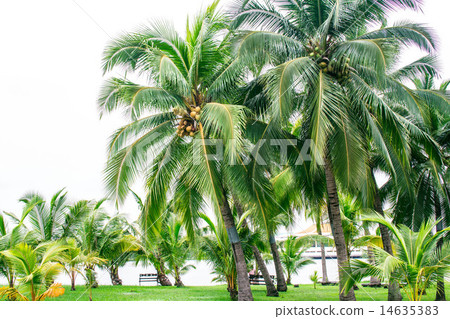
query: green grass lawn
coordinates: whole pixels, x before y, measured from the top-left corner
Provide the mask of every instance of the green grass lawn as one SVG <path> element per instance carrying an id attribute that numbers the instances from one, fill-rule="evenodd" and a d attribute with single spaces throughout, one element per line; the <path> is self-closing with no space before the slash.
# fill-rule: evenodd
<path id="1" fill-rule="evenodd" d="M 230 301 L 229 296 L 224 285 L 217 286 L 200 286 L 179 288 L 175 287 L 147 286 L 143 287 L 135 286 L 101 286 L 93 290 L 93 299 L 97 301 Z M 334 286 L 318 286 L 315 291 L 312 285 L 301 285 L 299 288 L 289 287 L 287 292 L 281 293 L 279 298 L 269 297 L 265 297 L 265 286 L 252 286 L 253 295 L 255 300 L 260 301 L 266 301 L 270 300 L 277 301 L 338 301 L 338 287 Z M 387 300 L 387 289 L 381 288 L 362 288 L 356 292 L 357 300 L 364 301 L 383 301 Z M 65 286 L 66 290 L 64 295 L 55 299 L 49 299 L 47 300 L 68 301 L 73 301 L 77 300 L 84 301 L 88 300 L 89 293 L 84 286 L 77 286 L 77 291 L 70 291 L 70 286 Z M 435 294 L 435 289 L 430 288 L 427 295 L 422 299 L 426 301 L 434 300 Z M 450 296 L 450 285 L 446 284 L 446 290 L 447 296 Z"/>

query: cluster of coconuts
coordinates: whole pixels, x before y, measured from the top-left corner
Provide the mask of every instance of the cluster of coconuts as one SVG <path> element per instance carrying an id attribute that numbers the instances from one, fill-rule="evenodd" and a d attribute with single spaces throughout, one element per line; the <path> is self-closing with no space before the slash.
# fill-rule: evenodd
<path id="1" fill-rule="evenodd" d="M 177 128 L 177 135 L 180 137 L 189 136 L 194 137 L 197 131 L 197 123 L 200 119 L 201 107 L 192 107 L 189 113 L 186 109 L 174 108 L 173 110 L 174 114 L 180 117 L 179 120 L 179 124 Z"/>
<path id="2" fill-rule="evenodd" d="M 317 63 L 324 73 L 328 73 L 335 76 L 339 80 L 348 80 L 350 73 L 350 58 L 346 57 L 345 56 L 338 60 L 337 59 L 333 59 L 330 61 L 325 50 L 321 49 L 319 42 L 310 41 L 306 48 L 308 53 L 310 57 L 316 59 Z"/>
<path id="3" fill-rule="evenodd" d="M 308 50 L 310 52 L 309 55 L 310 57 L 320 59 L 326 52 L 319 47 L 320 46 L 316 46 L 314 47 L 309 47 Z"/>
<path id="4" fill-rule="evenodd" d="M 319 64 L 319 66 L 323 71 L 324 73 L 328 73 L 335 76 L 338 80 L 345 80 L 349 79 L 350 71 L 350 58 L 346 57 L 341 58 L 338 62 L 338 60 L 334 59 L 330 61 L 329 60 L 328 58 L 323 58 Z"/>

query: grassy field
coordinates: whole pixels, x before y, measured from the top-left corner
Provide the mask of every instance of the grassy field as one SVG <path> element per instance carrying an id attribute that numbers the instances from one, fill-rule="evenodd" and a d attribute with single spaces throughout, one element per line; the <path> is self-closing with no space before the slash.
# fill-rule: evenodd
<path id="1" fill-rule="evenodd" d="M 147 287 L 131 286 L 101 286 L 93 290 L 93 299 L 97 301 L 230 301 L 229 296 L 224 285 L 217 286 L 202 286 L 178 288 L 174 287 L 146 286 Z M 269 297 L 265 296 L 265 286 L 252 286 L 253 295 L 255 300 L 260 301 L 338 301 L 338 287 L 322 286 L 318 286 L 315 291 L 312 285 L 302 285 L 297 288 L 290 286 L 287 292 L 281 293 L 279 298 Z M 356 292 L 357 300 L 362 301 L 383 301 L 387 300 L 387 289 L 381 288 L 362 288 Z M 88 301 L 89 292 L 83 286 L 77 286 L 77 291 L 70 291 L 70 287 L 65 285 L 66 291 L 64 295 L 55 299 L 49 299 L 47 300 L 68 301 Z M 434 300 L 435 294 L 435 290 L 430 288 L 427 295 L 423 297 L 424 302 Z M 450 297 L 450 288 L 447 283 L 446 295 Z"/>

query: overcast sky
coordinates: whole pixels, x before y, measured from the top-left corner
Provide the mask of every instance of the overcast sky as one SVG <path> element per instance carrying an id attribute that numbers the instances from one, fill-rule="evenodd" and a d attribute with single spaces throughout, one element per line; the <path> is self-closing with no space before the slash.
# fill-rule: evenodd
<path id="1" fill-rule="evenodd" d="M 25 192 L 38 191 L 48 197 L 65 186 L 72 200 L 87 199 L 98 199 L 104 196 L 102 173 L 105 164 L 107 139 L 112 132 L 124 123 L 120 114 L 105 117 L 100 121 L 96 107 L 96 100 L 103 78 L 100 67 L 102 50 L 108 41 L 124 31 L 131 30 L 153 18 L 166 18 L 172 20 L 181 33 L 184 29 L 187 14 L 192 14 L 210 2 L 205 0 L 75 0 L 17 0 L 0 2 L 0 76 L 0 209 L 20 214 L 21 210 L 18 200 Z M 424 14 L 419 16 L 403 12 L 395 14 L 395 19 L 412 19 L 430 24 L 436 31 L 441 41 L 440 50 L 443 78 L 450 77 L 450 61 L 443 59 L 450 56 L 449 34 L 450 30 L 449 7 L 448 0 L 426 0 Z M 133 219 L 137 216 L 137 207 L 130 199 L 121 210 Z M 408 54 L 404 62 L 416 59 L 418 52 Z"/>

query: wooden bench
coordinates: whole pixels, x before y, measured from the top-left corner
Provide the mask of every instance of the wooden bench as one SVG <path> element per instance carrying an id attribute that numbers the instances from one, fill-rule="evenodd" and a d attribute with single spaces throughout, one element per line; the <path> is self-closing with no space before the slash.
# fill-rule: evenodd
<path id="1" fill-rule="evenodd" d="M 362 287 L 377 288 L 383 287 L 383 284 L 381 283 L 374 284 L 368 283 L 362 283 L 361 285 Z"/>
<path id="2" fill-rule="evenodd" d="M 141 283 L 152 282 L 156 282 L 157 285 L 161 284 L 159 282 L 158 275 L 156 274 L 140 274 L 139 277 L 139 286 L 141 286 Z"/>
<path id="3" fill-rule="evenodd" d="M 261 275 L 249 275 L 249 279 L 250 285 L 265 285 L 264 277 Z M 270 274 L 270 277 L 272 280 L 273 283 L 275 280 L 275 276 L 271 275 Z"/>

